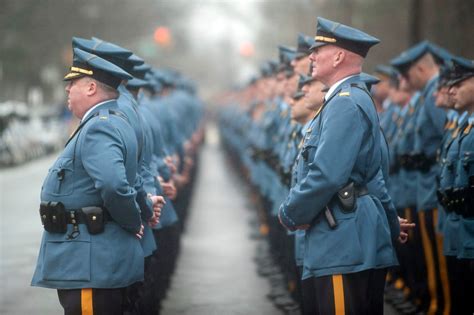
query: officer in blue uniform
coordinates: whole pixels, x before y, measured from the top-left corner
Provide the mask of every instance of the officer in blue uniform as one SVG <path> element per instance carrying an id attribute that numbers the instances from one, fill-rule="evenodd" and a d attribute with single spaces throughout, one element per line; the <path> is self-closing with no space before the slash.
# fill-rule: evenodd
<path id="1" fill-rule="evenodd" d="M 460 57 L 453 57 L 449 83 L 449 94 L 454 104 L 454 109 L 460 113 L 457 130 L 452 134 L 454 138 L 446 155 L 446 172 L 442 173 L 441 180 L 451 179 L 451 187 L 444 186 L 441 192 L 442 197 L 441 201 L 448 214 L 444 226 L 445 247 L 444 251 L 447 257 L 449 267 L 450 287 L 452 291 L 451 314 L 472 314 L 474 310 L 474 304 L 471 294 L 474 290 L 474 219 L 474 197 L 474 160 L 473 156 L 474 148 L 474 95 L 474 61 Z"/>
<path id="2" fill-rule="evenodd" d="M 120 95 L 117 101 L 120 110 L 126 115 L 128 120 L 134 131 L 137 140 L 139 151 L 137 158 L 139 164 L 138 168 L 137 181 L 135 185 L 135 189 L 143 189 L 151 196 L 153 200 L 162 202 L 161 196 L 157 196 L 156 190 L 154 188 L 154 179 L 150 174 L 149 167 L 144 160 L 145 154 L 145 150 L 151 146 L 145 140 L 143 125 L 143 120 L 138 113 L 137 102 L 122 83 L 118 88 Z M 143 65 L 144 60 L 135 55 L 129 50 L 109 42 L 96 38 L 90 40 L 82 38 L 74 37 L 72 41 L 73 47 L 77 47 L 94 54 L 120 67 L 129 73 L 132 73 L 134 66 Z M 156 248 L 155 241 L 150 228 L 146 223 L 142 243 L 146 257 L 150 256 Z M 141 211 L 144 222 L 153 221 L 156 225 L 156 216 L 151 209 L 144 207 Z"/>
<path id="3" fill-rule="evenodd" d="M 143 250 L 139 242 L 143 232 L 143 224 L 140 215 L 140 203 L 146 204 L 151 208 L 152 202 L 143 191 L 136 191 L 134 187 L 137 171 L 137 143 L 126 117 L 118 111 L 116 100 L 118 96 L 117 88 L 122 80 L 130 79 L 131 75 L 102 58 L 75 48 L 73 64 L 65 78 L 67 82 L 68 106 L 72 113 L 81 120 L 79 127 L 66 144 L 65 149 L 50 169 L 42 188 L 40 214 L 45 229 L 36 268 L 31 285 L 57 289 L 60 302 L 67 314 L 79 314 L 86 311 L 97 314 L 122 314 L 123 289 L 143 279 Z"/>
<path id="4" fill-rule="evenodd" d="M 364 59 L 371 46 L 377 44 L 379 40 L 357 29 L 319 17 L 315 41 L 311 58 L 314 77 L 330 87 L 322 110 L 313 120 L 311 126 L 312 132 L 305 136 L 300 161 L 302 165 L 297 184 L 291 189 L 288 198 L 281 206 L 279 214 L 282 224 L 291 230 L 306 229 L 303 279 L 314 283 L 316 293 L 313 309 L 304 309 L 309 314 L 334 314 L 343 311 L 358 313 L 383 314 L 383 290 L 385 282 L 386 268 L 396 264 L 388 220 L 380 200 L 368 193 L 367 183 L 375 177 L 381 168 L 380 133 L 377 115 L 369 93 L 359 76 Z M 398 221 L 390 223 L 396 226 Z"/>
<path id="5" fill-rule="evenodd" d="M 323 104 L 324 96 L 327 90 L 324 84 L 316 80 L 311 76 L 302 75 L 300 80 L 301 92 L 295 93 L 295 98 L 300 96 L 303 97 L 304 106 L 312 112 L 310 118 L 300 122 L 303 125 L 301 130 L 300 141 L 298 145 L 298 149 L 299 153 L 293 166 L 292 175 L 292 188 L 297 182 L 298 172 L 302 171 L 298 167 L 303 165 L 298 162 L 301 158 L 301 149 L 304 137 L 307 134 L 311 134 L 310 126 L 311 124 L 311 120 L 321 108 Z M 311 310 L 312 306 L 307 303 L 313 301 L 314 301 L 314 286 L 312 282 L 307 281 L 301 282 L 301 280 L 303 269 L 305 242 L 305 230 L 296 230 L 295 233 L 294 255 L 296 265 L 298 270 L 298 274 L 300 281 L 299 285 L 301 288 L 301 296 L 300 307 L 303 314 L 305 314 L 307 309 Z"/>
<path id="6" fill-rule="evenodd" d="M 440 236 L 435 233 L 438 217 L 436 190 L 436 178 L 439 173 L 439 166 L 436 162 L 436 155 L 442 141 L 446 119 L 446 111 L 435 106 L 435 92 L 439 78 L 439 68 L 444 59 L 449 59 L 451 55 L 443 49 L 427 41 L 423 41 L 400 55 L 391 62 L 405 78 L 410 86 L 420 93 L 419 104 L 414 122 L 414 140 L 412 152 L 408 152 L 408 159 L 411 163 L 411 169 L 416 173 L 416 208 L 423 251 L 426 269 L 427 291 L 423 299 L 427 305 L 426 311 L 433 313 L 448 307 L 444 300 L 449 295 L 447 279 L 442 275 L 447 273 L 442 253 Z"/>

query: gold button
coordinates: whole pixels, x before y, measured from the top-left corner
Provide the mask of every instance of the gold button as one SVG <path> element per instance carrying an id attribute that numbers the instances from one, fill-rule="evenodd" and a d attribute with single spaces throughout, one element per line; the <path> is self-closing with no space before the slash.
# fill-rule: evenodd
<path id="1" fill-rule="evenodd" d="M 92 216 L 92 220 L 95 221 L 96 220 L 96 216 Z"/>

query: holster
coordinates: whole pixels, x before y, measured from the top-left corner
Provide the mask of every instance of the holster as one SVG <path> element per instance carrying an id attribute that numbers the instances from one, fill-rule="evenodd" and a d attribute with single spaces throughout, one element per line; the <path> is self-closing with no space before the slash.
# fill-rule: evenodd
<path id="1" fill-rule="evenodd" d="M 67 230 L 67 223 L 66 212 L 64 206 L 61 202 L 41 202 L 39 211 L 41 220 L 45 230 L 50 233 L 65 233 Z"/>
<path id="2" fill-rule="evenodd" d="M 101 233 L 104 231 L 105 227 L 105 211 L 100 207 L 90 206 L 92 207 L 84 207 L 81 209 L 84 215 L 84 220 L 89 233 L 92 235 Z"/>
<path id="3" fill-rule="evenodd" d="M 337 200 L 343 212 L 350 212 L 354 211 L 357 196 L 356 195 L 356 191 L 355 187 L 354 182 L 350 182 L 340 190 L 338 192 L 336 195 Z"/>

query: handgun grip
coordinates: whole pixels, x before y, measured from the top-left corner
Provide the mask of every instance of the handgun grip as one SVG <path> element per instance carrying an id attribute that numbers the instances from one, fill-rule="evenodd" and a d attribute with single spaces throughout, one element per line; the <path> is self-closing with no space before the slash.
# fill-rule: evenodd
<path id="1" fill-rule="evenodd" d="M 333 215 L 330 209 L 326 206 L 324 213 L 325 216 L 328 224 L 331 229 L 335 229 L 337 226 L 338 225 L 336 220 Z"/>

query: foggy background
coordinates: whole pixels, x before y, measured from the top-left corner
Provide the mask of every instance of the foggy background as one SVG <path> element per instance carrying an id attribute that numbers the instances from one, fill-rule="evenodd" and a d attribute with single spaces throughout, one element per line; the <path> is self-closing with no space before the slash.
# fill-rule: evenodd
<path id="1" fill-rule="evenodd" d="M 204 99 L 235 84 L 242 84 L 253 74 L 257 74 L 259 64 L 264 60 L 277 58 L 277 44 L 296 46 L 297 31 L 314 36 L 317 16 L 324 16 L 362 29 L 382 40 L 368 55 L 365 70 L 370 72 L 376 64 L 385 63 L 410 45 L 424 39 L 429 39 L 454 53 L 472 59 L 474 55 L 474 23 L 471 15 L 474 10 L 474 1 L 458 0 L 231 0 L 133 0 L 0 0 L 0 102 L 15 100 L 25 102 L 30 105 L 54 104 L 58 106 L 64 102 L 65 95 L 62 77 L 70 65 L 71 57 L 71 36 L 88 37 L 93 36 L 116 43 L 133 51 L 153 66 L 174 68 L 184 73 L 196 82 Z"/>

